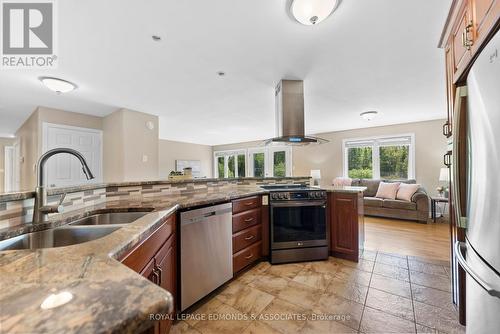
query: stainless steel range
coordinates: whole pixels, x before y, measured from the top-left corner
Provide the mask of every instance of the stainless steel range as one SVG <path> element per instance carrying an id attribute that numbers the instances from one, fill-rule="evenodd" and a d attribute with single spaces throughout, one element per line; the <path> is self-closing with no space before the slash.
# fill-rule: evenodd
<path id="1" fill-rule="evenodd" d="M 270 191 L 270 246 L 271 264 L 301 261 L 321 260 L 328 258 L 328 241 L 329 229 L 326 220 L 326 202 L 327 196 L 326 191 L 320 189 L 297 185 L 271 185 L 262 187 Z"/>

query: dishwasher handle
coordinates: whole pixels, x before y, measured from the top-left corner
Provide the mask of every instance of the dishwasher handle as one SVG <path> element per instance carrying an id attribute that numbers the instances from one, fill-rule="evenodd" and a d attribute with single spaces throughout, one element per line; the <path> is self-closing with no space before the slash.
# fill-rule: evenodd
<path id="1" fill-rule="evenodd" d="M 228 208 L 224 208 L 216 210 L 214 210 L 206 212 L 200 212 L 204 209 L 200 209 L 200 211 L 199 215 L 195 215 L 189 218 L 181 218 L 181 226 L 187 225 L 195 223 L 202 223 L 211 221 L 214 217 L 219 216 L 233 212 L 231 207 Z"/>

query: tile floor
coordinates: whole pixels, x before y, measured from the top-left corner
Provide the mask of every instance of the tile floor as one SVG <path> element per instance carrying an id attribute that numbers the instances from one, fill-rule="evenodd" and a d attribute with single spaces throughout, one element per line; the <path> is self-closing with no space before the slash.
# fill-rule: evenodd
<path id="1" fill-rule="evenodd" d="M 244 334 L 257 333 L 442 333 L 463 333 L 465 328 L 459 325 L 456 312 L 451 303 L 448 271 L 446 262 L 365 250 L 358 263 L 332 258 L 325 261 L 278 265 L 272 265 L 263 261 L 228 284 L 191 314 L 192 318 L 178 321 L 170 333 L 240 333 Z"/>

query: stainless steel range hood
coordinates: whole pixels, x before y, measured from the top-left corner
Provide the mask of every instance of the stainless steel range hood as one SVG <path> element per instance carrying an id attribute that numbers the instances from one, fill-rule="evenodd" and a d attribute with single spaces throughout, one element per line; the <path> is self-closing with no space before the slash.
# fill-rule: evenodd
<path id="1" fill-rule="evenodd" d="M 303 80 L 281 80 L 277 86 L 275 91 L 276 125 L 276 137 L 269 139 L 264 142 L 266 145 L 274 143 L 278 143 L 296 145 L 321 144 L 329 141 L 319 138 L 305 135 L 304 99 Z"/>

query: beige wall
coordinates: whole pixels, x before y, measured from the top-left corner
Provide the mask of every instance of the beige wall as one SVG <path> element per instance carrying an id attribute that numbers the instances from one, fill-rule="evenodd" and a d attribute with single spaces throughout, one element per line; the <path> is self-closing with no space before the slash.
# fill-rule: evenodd
<path id="1" fill-rule="evenodd" d="M 36 110 L 31 115 L 16 132 L 16 137 L 19 142 L 20 168 L 20 190 L 34 190 L 36 184 L 35 165 L 37 160 L 39 149 L 39 133 L 42 130 L 39 128 L 38 111 Z"/>
<path id="2" fill-rule="evenodd" d="M 194 144 L 160 139 L 159 142 L 159 174 L 160 178 L 166 178 L 171 171 L 175 170 L 175 160 L 201 160 L 201 175 L 204 177 L 212 177 L 213 155 L 212 146 Z"/>
<path id="3" fill-rule="evenodd" d="M 158 117 L 156 116 L 125 109 L 121 109 L 103 118 L 104 146 L 103 152 L 104 160 L 104 182 L 110 182 L 133 181 L 142 180 L 156 180 L 159 176 L 158 170 L 159 164 L 158 156 L 159 152 Z M 152 122 L 154 128 L 151 130 L 146 127 L 146 122 Z"/>
<path id="4" fill-rule="evenodd" d="M 42 152 L 42 127 L 44 122 L 65 125 L 96 129 L 102 129 L 102 118 L 84 114 L 43 107 L 38 107 L 25 122 L 16 132 L 16 139 L 19 140 L 21 161 L 20 166 L 20 190 L 33 190 L 36 186 L 36 177 L 35 166 L 38 159 Z"/>
<path id="5" fill-rule="evenodd" d="M 101 117 L 95 116 L 79 113 L 44 107 L 38 107 L 37 109 L 39 116 L 39 122 L 43 123 L 44 122 L 85 128 L 98 129 L 102 129 L 103 123 L 103 118 Z"/>
<path id="6" fill-rule="evenodd" d="M 6 146 L 10 146 L 14 143 L 15 139 L 9 138 L 0 138 L 0 193 L 4 192 L 5 182 L 4 183 L 5 177 L 5 148 Z"/>
<path id="7" fill-rule="evenodd" d="M 103 180 L 106 182 L 119 182 L 124 180 L 124 155 L 125 147 L 123 144 L 124 135 L 123 116 L 123 112 L 117 111 L 103 118 Z"/>
<path id="8" fill-rule="evenodd" d="M 292 150 L 293 170 L 293 176 L 309 175 L 311 169 L 320 169 L 322 176 L 321 184 L 329 184 L 333 178 L 342 175 L 343 171 L 342 140 L 346 139 L 415 133 L 415 175 L 418 183 L 422 184 L 430 194 L 436 194 L 435 188 L 440 184 L 438 180 L 439 174 L 447 144 L 446 138 L 441 135 L 443 120 L 428 121 L 360 129 L 319 134 L 317 136 L 327 139 L 331 142 L 322 145 L 294 146 Z M 214 146 L 213 151 L 253 147 L 259 146 L 262 142 L 251 142 L 237 144 Z"/>

